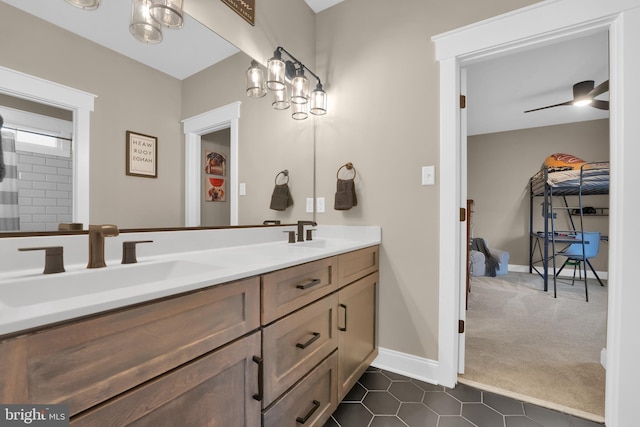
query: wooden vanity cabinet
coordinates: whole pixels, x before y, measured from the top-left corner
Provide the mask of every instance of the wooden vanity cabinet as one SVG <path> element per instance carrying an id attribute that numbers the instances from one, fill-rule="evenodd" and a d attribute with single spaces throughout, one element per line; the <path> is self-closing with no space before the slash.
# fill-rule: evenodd
<path id="1" fill-rule="evenodd" d="M 252 357 L 260 354 L 261 339 L 259 331 L 238 340 L 162 376 L 140 386 L 97 407 L 72 418 L 70 425 L 74 427 L 135 426 L 163 427 L 189 426 L 260 427 L 261 405 L 252 395 L 259 393 L 258 374 L 258 366 Z"/>
<path id="2" fill-rule="evenodd" d="M 204 355 L 250 332 L 259 328 L 259 277 L 213 287 L 187 294 L 125 308 L 43 329 L 25 335 L 7 339 L 0 343 L 0 401 L 4 403 L 38 403 L 47 404 L 64 403 L 70 406 L 70 416 L 77 414 Z M 256 356 L 261 355 L 259 347 Z"/>
<path id="3" fill-rule="evenodd" d="M 303 426 L 322 426 L 343 398 L 377 355 L 377 326 L 376 321 L 379 247 L 375 246 L 278 271 L 262 276 L 262 310 L 265 398 L 263 402 L 263 427 Z M 301 288 L 282 297 L 276 293 L 276 289 L 294 289 L 297 284 L 306 283 L 323 273 L 325 280 L 317 281 L 319 287 L 316 294 L 304 293 Z"/>

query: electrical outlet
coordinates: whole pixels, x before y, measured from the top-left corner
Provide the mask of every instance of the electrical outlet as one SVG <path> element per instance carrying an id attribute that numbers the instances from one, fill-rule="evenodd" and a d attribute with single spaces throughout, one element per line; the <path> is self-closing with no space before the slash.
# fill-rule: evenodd
<path id="1" fill-rule="evenodd" d="M 317 200 L 316 205 L 318 214 L 319 213 L 324 213 L 325 211 L 325 198 L 323 197 L 318 197 Z"/>
<path id="2" fill-rule="evenodd" d="M 306 213 L 313 213 L 314 205 L 314 199 L 312 198 L 307 198 L 306 201 Z"/>

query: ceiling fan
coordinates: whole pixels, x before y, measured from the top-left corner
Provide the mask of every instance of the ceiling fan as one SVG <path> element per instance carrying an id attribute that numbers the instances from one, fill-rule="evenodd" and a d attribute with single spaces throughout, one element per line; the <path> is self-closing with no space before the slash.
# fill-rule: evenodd
<path id="1" fill-rule="evenodd" d="M 534 109 L 525 111 L 525 113 L 561 106 L 571 105 L 582 106 L 586 105 L 603 110 L 609 110 L 609 101 L 595 99 L 596 96 L 609 91 L 609 80 L 605 81 L 596 87 L 594 80 L 588 80 L 574 84 L 573 87 L 573 100 L 562 103 Z"/>

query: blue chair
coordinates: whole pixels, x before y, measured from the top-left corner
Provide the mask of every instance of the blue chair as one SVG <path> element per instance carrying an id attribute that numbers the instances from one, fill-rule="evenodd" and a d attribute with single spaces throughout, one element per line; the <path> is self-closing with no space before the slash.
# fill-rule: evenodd
<path id="1" fill-rule="evenodd" d="M 601 232 L 585 232 L 583 233 L 576 233 L 576 239 L 581 241 L 572 244 L 557 254 L 567 258 L 564 263 L 555 275 L 557 277 L 566 265 L 571 265 L 575 267 L 571 284 L 574 285 L 576 272 L 579 271 L 579 280 L 582 280 L 582 268 L 584 269 L 585 277 L 584 276 L 586 300 L 588 303 L 587 274 L 586 266 L 588 265 L 602 287 L 604 285 L 589 260 L 597 256 L 599 251 Z"/>

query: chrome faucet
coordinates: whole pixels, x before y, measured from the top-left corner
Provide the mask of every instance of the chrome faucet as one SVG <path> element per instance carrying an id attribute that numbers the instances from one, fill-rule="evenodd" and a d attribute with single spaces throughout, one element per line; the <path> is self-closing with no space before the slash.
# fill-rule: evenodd
<path id="1" fill-rule="evenodd" d="M 104 224 L 106 225 L 89 225 L 89 258 L 87 268 L 99 268 L 106 267 L 104 256 L 104 238 L 108 236 L 117 236 L 119 233 L 118 227 L 115 225 Z"/>
<path id="2" fill-rule="evenodd" d="M 298 221 L 297 224 L 297 241 L 300 242 L 304 242 L 304 226 L 306 225 L 317 226 L 317 223 L 314 221 Z"/>

